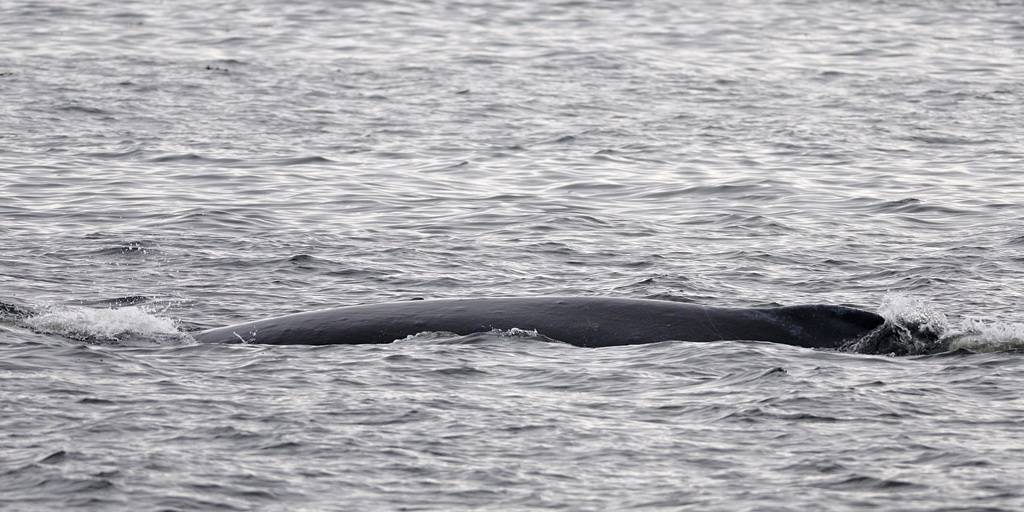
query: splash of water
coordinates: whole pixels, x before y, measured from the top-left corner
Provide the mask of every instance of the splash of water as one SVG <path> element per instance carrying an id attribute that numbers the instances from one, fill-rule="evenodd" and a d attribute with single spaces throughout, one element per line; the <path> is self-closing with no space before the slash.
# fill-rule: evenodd
<path id="1" fill-rule="evenodd" d="M 862 338 L 851 342 L 841 347 L 843 351 L 901 356 L 941 352 L 947 349 L 948 344 L 944 341 L 949 332 L 949 321 L 946 315 L 920 299 L 901 294 L 890 293 L 885 296 L 877 312 L 884 318 L 884 324 Z"/>
<path id="2" fill-rule="evenodd" d="M 999 322 L 994 320 L 972 317 L 962 320 L 958 329 L 959 334 L 955 335 L 950 341 L 950 350 L 964 349 L 976 352 L 1024 351 L 1024 323 L 1010 322 Z"/>
<path id="3" fill-rule="evenodd" d="M 97 309 L 78 306 L 48 306 L 38 312 L 21 320 L 21 324 L 35 331 L 49 334 L 53 334 L 88 343 L 116 344 L 130 342 L 145 342 L 154 343 L 175 342 L 180 343 L 189 341 L 188 335 L 179 331 L 174 320 L 159 316 L 138 306 L 131 306 L 114 309 L 101 308 Z"/>
<path id="4" fill-rule="evenodd" d="M 972 317 L 967 318 L 954 325 L 945 314 L 920 299 L 901 294 L 889 293 L 884 298 L 877 312 L 885 319 L 885 324 L 863 338 L 847 344 L 841 350 L 854 352 L 897 355 L 916 355 L 961 350 L 976 352 L 1024 351 L 1024 323 L 1003 322 Z"/>
<path id="5" fill-rule="evenodd" d="M 887 293 L 883 298 L 877 313 L 893 324 L 909 327 L 919 332 L 919 337 L 927 337 L 942 338 L 950 332 L 950 323 L 947 316 L 931 305 L 918 298 L 896 293 Z"/>

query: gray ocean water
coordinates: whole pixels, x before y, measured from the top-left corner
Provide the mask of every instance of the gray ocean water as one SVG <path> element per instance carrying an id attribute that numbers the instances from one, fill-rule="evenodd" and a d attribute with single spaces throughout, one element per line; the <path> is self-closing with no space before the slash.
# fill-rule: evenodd
<path id="1" fill-rule="evenodd" d="M 1024 510 L 1024 317 L 1024 4 L 1017 1 L 762 1 L 356 2 L 330 0 L 222 2 L 0 0 L 0 304 L 0 509 L 11 510 Z M 188 333 L 256 318 L 334 306 L 428 297 L 586 295 L 656 298 L 720 306 L 846 304 L 938 326 L 950 341 L 947 353 L 901 357 L 815 350 L 742 340 L 583 349 L 548 341 L 541 332 L 489 332 L 462 337 L 429 332 L 385 346 L 197 345 Z"/>

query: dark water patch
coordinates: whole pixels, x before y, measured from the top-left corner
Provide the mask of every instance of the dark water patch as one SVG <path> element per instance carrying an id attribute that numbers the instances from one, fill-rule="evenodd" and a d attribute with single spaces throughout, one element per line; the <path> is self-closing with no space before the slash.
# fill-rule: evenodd
<path id="1" fill-rule="evenodd" d="M 865 207 L 871 211 L 891 213 L 933 213 L 951 215 L 963 215 L 975 213 L 970 210 L 952 207 L 947 205 L 941 205 L 927 204 L 916 198 L 910 198 L 878 202 Z"/>
<path id="2" fill-rule="evenodd" d="M 211 64 L 222 66 L 247 66 L 251 65 L 249 62 L 238 59 L 232 58 L 224 58 L 211 61 Z"/>
<path id="3" fill-rule="evenodd" d="M 121 151 L 106 151 L 86 153 L 83 155 L 88 157 L 114 160 L 125 159 L 132 159 L 144 153 L 143 149 L 137 148 L 132 148 Z"/>
<path id="4" fill-rule="evenodd" d="M 327 271 L 325 275 L 336 277 L 344 277 L 348 278 L 357 277 L 362 277 L 371 278 L 378 280 L 385 278 L 390 275 L 388 271 L 377 269 L 355 268 L 334 268 Z"/>
<path id="5" fill-rule="evenodd" d="M 561 190 L 575 192 L 588 192 L 592 191 L 605 192 L 610 192 L 619 191 L 625 188 L 625 184 L 603 181 L 575 181 L 570 183 L 560 184 L 555 186 L 550 190 Z"/>
<path id="6" fill-rule="evenodd" d="M 88 397 L 80 399 L 76 402 L 84 405 L 116 405 L 117 402 L 110 400 L 100 398 Z"/>
<path id="7" fill-rule="evenodd" d="M 727 375 L 707 385 L 713 387 L 718 387 L 731 386 L 759 381 L 769 378 L 769 379 L 782 378 L 788 373 L 784 368 L 776 367 L 765 370 L 756 370 Z"/>
<path id="8" fill-rule="evenodd" d="M 768 418 L 777 419 L 799 423 L 839 423 L 845 421 L 844 418 L 822 414 L 811 413 L 807 412 L 784 412 L 763 410 L 759 412 Z"/>
<path id="9" fill-rule="evenodd" d="M 174 154 L 166 154 L 153 157 L 147 160 L 152 163 L 178 163 L 201 164 L 231 164 L 236 163 L 240 160 L 229 158 L 220 158 L 204 156 L 194 153 L 178 153 Z"/>
<path id="10" fill-rule="evenodd" d="M 69 456 L 68 452 L 63 450 L 59 450 L 48 455 L 38 460 L 39 464 L 49 465 L 62 463 L 67 460 Z"/>
<path id="11" fill-rule="evenodd" d="M 52 252 L 45 253 L 45 256 L 65 260 L 86 257 L 114 257 L 118 259 L 143 259 L 149 256 L 160 254 L 162 250 L 157 242 L 141 240 L 124 240 L 111 245 L 99 247 L 73 247 L 61 248 Z M 97 237 L 96 239 L 103 239 L 109 237 Z"/>
<path id="12" fill-rule="evenodd" d="M 52 477 L 44 477 L 34 481 L 31 485 L 35 492 L 46 492 L 52 495 L 75 495 L 81 493 L 87 493 L 103 491 L 108 492 L 113 490 L 118 487 L 115 482 L 106 478 L 99 478 L 54 476 Z M 18 488 L 18 491 L 24 491 Z"/>
<path id="13" fill-rule="evenodd" d="M 852 491 L 855 490 L 871 490 L 900 491 L 904 492 L 918 490 L 925 490 L 929 486 L 903 480 L 881 478 L 863 475 L 854 475 L 835 480 L 813 484 L 816 486 L 834 490 Z"/>
<path id="14" fill-rule="evenodd" d="M 754 232 L 761 236 L 766 236 L 775 233 L 782 233 L 794 231 L 791 226 L 782 222 L 778 217 L 770 217 L 759 215 L 727 214 L 718 214 L 710 218 L 700 220 L 717 224 L 720 229 L 725 230 L 732 230 L 748 232 L 752 236 L 756 236 Z"/>
<path id="15" fill-rule="evenodd" d="M 99 115 L 108 116 L 112 114 L 111 112 L 100 108 L 82 105 L 65 105 L 57 108 L 58 111 L 70 113 L 76 113 L 94 115 Z"/>
<path id="16" fill-rule="evenodd" d="M 268 267 L 276 265 L 281 266 L 285 265 L 289 268 L 305 272 L 313 272 L 332 277 L 359 278 L 381 277 L 388 275 L 386 271 L 374 268 L 359 268 L 327 258 L 303 254 L 298 254 L 283 260 L 276 260 L 264 262 Z"/>
<path id="17" fill-rule="evenodd" d="M 917 447 L 923 452 L 912 461 L 913 464 L 924 465 L 940 464 L 946 467 L 955 468 L 987 468 L 993 466 L 992 462 L 967 453 L 959 453 L 951 451 L 932 448 L 927 446 Z"/>
<path id="18" fill-rule="evenodd" d="M 269 452 L 279 451 L 285 453 L 294 453 L 297 451 L 301 451 L 307 447 L 302 443 L 291 441 L 282 441 L 259 447 L 260 451 L 271 451 Z"/>
<path id="19" fill-rule="evenodd" d="M 972 145 L 981 145 L 996 144 L 1001 142 L 1000 140 L 981 137 L 972 138 L 947 134 L 925 134 L 906 137 L 905 140 L 916 142 L 920 142 L 929 145 L 955 146 Z"/>
<path id="20" fill-rule="evenodd" d="M 128 241 L 116 246 L 90 250 L 89 254 L 96 256 L 111 256 L 134 257 L 143 257 L 159 253 L 160 251 L 153 243 L 138 241 Z"/>
<path id="21" fill-rule="evenodd" d="M 431 173 L 463 172 L 465 168 L 466 168 L 472 164 L 468 161 L 463 160 L 455 163 L 451 164 L 444 165 L 434 169 L 429 169 L 425 171 Z"/>
<path id="22" fill-rule="evenodd" d="M 830 461 L 815 460 L 813 461 L 802 461 L 785 467 L 784 470 L 800 473 L 806 473 L 822 475 L 828 475 L 840 473 L 845 473 L 850 470 L 841 463 L 836 461 Z"/>
<path id="23" fill-rule="evenodd" d="M 716 185 L 703 185 L 659 190 L 639 193 L 636 197 L 644 199 L 668 199 L 680 196 L 692 196 L 716 198 L 729 197 L 734 197 L 746 199 L 751 198 L 775 199 L 779 197 L 778 193 L 765 193 L 764 184 L 718 184 Z"/>
<path id="24" fill-rule="evenodd" d="M 446 377 L 461 378 L 471 378 L 482 377 L 488 375 L 488 372 L 469 366 L 461 366 L 457 367 L 442 368 L 431 371 L 437 374 Z"/>
<path id="25" fill-rule="evenodd" d="M 300 254 L 292 256 L 288 259 L 289 262 L 297 264 L 305 264 L 317 262 L 327 262 L 327 260 L 323 260 L 312 256 L 307 254 Z"/>
<path id="26" fill-rule="evenodd" d="M 307 156 L 270 160 L 264 162 L 260 162 L 260 166 L 264 165 L 281 166 L 290 166 L 316 164 L 322 164 L 335 163 L 335 161 L 327 157 L 316 155 L 311 156 Z"/>

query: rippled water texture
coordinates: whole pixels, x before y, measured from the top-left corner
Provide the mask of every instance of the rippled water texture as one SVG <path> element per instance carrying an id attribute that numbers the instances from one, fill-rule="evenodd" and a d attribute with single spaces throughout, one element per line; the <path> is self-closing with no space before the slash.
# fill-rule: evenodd
<path id="1" fill-rule="evenodd" d="M 73 509 L 582 509 L 805 510 L 809 509 L 1016 510 L 1024 507 L 1018 476 L 1024 472 L 1021 291 L 1024 287 L 1024 7 L 1018 2 L 666 2 L 109 2 L 68 3 L 0 0 L 0 302 L 44 311 L 31 322 L 0 321 L 0 509 Z M 830 303 L 938 320 L 965 350 L 940 356 L 875 357 L 735 341 L 580 350 L 521 333 L 491 333 L 455 338 L 434 333 L 380 347 L 227 347 L 190 344 L 187 331 L 320 307 L 416 298 L 546 294 L 663 298 L 724 306 Z"/>

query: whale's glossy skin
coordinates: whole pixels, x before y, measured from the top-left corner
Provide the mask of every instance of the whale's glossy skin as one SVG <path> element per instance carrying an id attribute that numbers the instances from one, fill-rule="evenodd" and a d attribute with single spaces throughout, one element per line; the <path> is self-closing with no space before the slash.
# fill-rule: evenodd
<path id="1" fill-rule="evenodd" d="M 195 340 L 205 343 L 236 343 L 321 345 L 336 344 L 374 344 L 387 343 L 423 332 L 449 332 L 462 335 L 499 329 L 506 330 L 514 328 L 533 330 L 547 337 L 581 347 L 599 347 L 651 343 L 669 340 L 702 342 L 722 340 L 758 340 L 812 348 L 839 348 L 843 343 L 863 337 L 883 325 L 883 318 L 873 313 L 849 307 L 829 305 L 813 305 L 767 308 L 718 308 L 658 300 L 596 297 L 529 297 L 420 300 L 344 307 L 300 313 L 194 333 Z"/>

